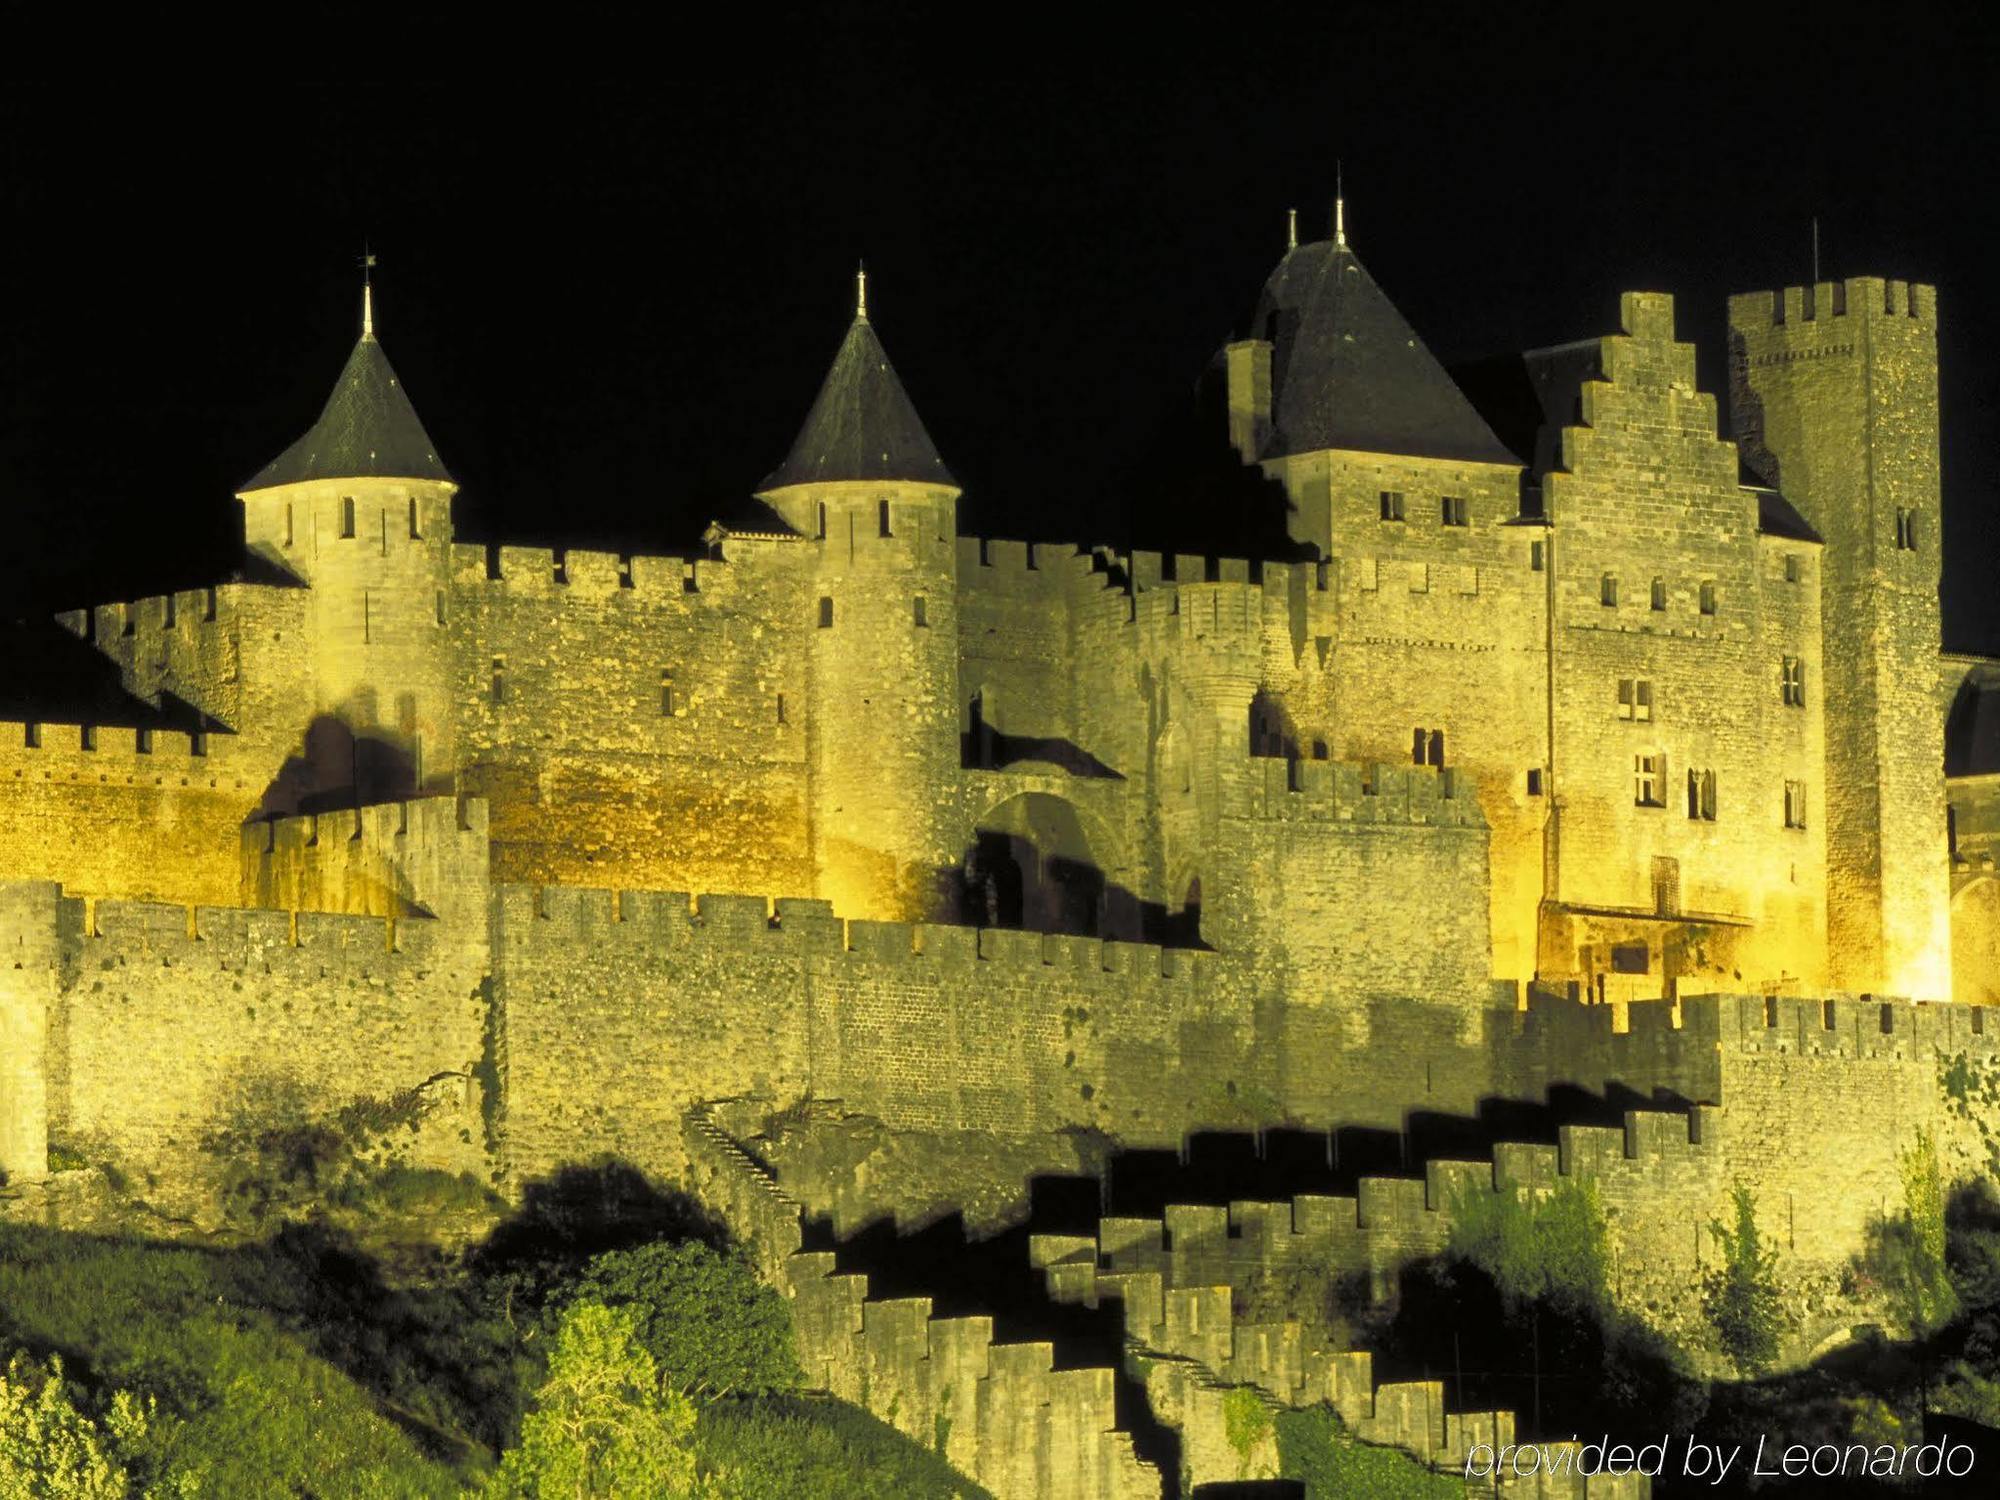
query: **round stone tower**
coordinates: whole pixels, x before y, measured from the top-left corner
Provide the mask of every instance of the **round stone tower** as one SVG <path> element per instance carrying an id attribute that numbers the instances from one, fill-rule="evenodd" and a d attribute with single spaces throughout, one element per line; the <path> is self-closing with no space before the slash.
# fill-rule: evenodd
<path id="1" fill-rule="evenodd" d="M 912 920 L 946 916 L 954 904 L 959 850 L 948 847 L 948 823 L 960 758 L 957 696 L 956 503 L 960 490 L 938 456 L 868 319 L 865 272 L 858 273 L 856 315 L 788 458 L 762 485 L 757 496 L 815 547 L 796 604 L 809 644 L 807 742 L 810 818 L 816 890 L 847 917 Z"/>
<path id="2" fill-rule="evenodd" d="M 372 288 L 364 288 L 362 332 L 316 424 L 242 488 L 246 548 L 256 566 L 295 579 L 308 590 L 306 659 L 309 679 L 298 684 L 300 746 L 281 797 L 308 807 L 314 800 L 377 801 L 410 795 L 447 776 L 453 765 L 454 718 L 444 626 L 453 482 L 374 333 Z"/>

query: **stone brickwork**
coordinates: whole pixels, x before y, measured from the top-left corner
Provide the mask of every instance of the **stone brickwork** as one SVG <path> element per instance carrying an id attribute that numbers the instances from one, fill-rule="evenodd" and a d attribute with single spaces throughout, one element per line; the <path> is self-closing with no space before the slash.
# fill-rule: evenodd
<path id="1" fill-rule="evenodd" d="M 1797 506 L 1826 541 L 1821 634 L 1830 672 L 1825 696 L 1829 947 L 1834 978 L 1840 987 L 1937 996 L 1947 995 L 1950 949 L 1943 781 L 1943 717 L 1938 713 L 1940 520 L 1935 290 L 1927 286 L 1870 277 L 1731 298 L 1732 410 L 1748 456 Z"/>

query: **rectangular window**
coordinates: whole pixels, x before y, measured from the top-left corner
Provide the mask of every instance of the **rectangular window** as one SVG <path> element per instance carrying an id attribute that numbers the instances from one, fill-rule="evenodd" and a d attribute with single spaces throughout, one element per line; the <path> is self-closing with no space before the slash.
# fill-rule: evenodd
<path id="1" fill-rule="evenodd" d="M 925 596 L 920 595 L 914 597 L 914 625 L 919 628 L 927 628 L 927 602 Z"/>
<path id="2" fill-rule="evenodd" d="M 776 722 L 781 725 L 787 723 L 785 696 L 782 692 L 776 695 Z"/>
<path id="3" fill-rule="evenodd" d="M 676 694 L 670 671 L 663 670 L 660 675 L 660 695 L 661 715 L 667 717 L 677 716 L 681 711 L 681 706 Z"/>
<path id="4" fill-rule="evenodd" d="M 445 594 L 443 590 L 437 590 L 435 596 L 435 617 L 437 625 L 443 625 L 446 621 L 446 613 Z"/>
<path id="5" fill-rule="evenodd" d="M 1704 616 L 1714 616 L 1717 612 L 1717 596 L 1716 585 L 1711 581 L 1705 581 L 1699 587 L 1699 613 Z"/>
<path id="6" fill-rule="evenodd" d="M 1782 659 L 1781 674 L 1781 701 L 1787 706 L 1803 706 L 1805 701 L 1803 682 L 1803 664 L 1801 658 L 1794 656 L 1786 656 Z"/>
<path id="7" fill-rule="evenodd" d="M 497 705 L 505 702 L 505 677 L 504 658 L 493 658 L 492 665 L 490 695 L 491 703 Z"/>
<path id="8" fill-rule="evenodd" d="M 1540 797 L 1543 793 L 1543 771 L 1539 768 L 1532 768 L 1527 771 L 1527 794 L 1531 797 Z"/>
<path id="9" fill-rule="evenodd" d="M 1380 519 L 1385 522 L 1402 522 L 1405 518 L 1403 493 L 1393 491 L 1381 491 L 1379 495 Z"/>
<path id="10" fill-rule="evenodd" d="M 1714 770 L 1698 770 L 1690 769 L 1688 773 L 1687 791 L 1688 797 L 1688 816 L 1691 820 L 1716 821 L 1716 778 Z"/>
<path id="11" fill-rule="evenodd" d="M 1649 948 L 1643 944 L 1616 945 L 1611 949 L 1612 972 L 1623 974 L 1644 974 L 1649 972 Z"/>
<path id="12" fill-rule="evenodd" d="M 1649 601 L 1650 609 L 1654 611 L 1665 611 L 1667 607 L 1667 589 L 1664 579 L 1656 577 L 1651 581 Z"/>
<path id="13" fill-rule="evenodd" d="M 821 597 L 818 602 L 818 628 L 824 629 L 832 627 L 834 619 L 834 601 L 829 597 Z"/>
<path id="14" fill-rule="evenodd" d="M 1802 829 L 1806 827 L 1806 788 L 1804 782 L 1787 780 L 1784 789 L 1784 826 L 1791 829 Z"/>
<path id="15" fill-rule="evenodd" d="M 883 499 L 878 502 L 878 520 L 879 536 L 888 537 L 892 536 L 891 523 L 890 500 Z"/>
<path id="16" fill-rule="evenodd" d="M 410 538 L 415 539 L 421 538 L 418 500 L 414 496 L 408 502 L 408 530 Z"/>
<path id="17" fill-rule="evenodd" d="M 343 539 L 350 539 L 356 536 L 355 503 L 354 498 L 346 497 L 341 500 L 341 530 L 340 534 Z"/>
<path id="18" fill-rule="evenodd" d="M 294 543 L 293 504 L 288 501 L 285 507 L 284 547 L 291 548 Z"/>
<path id="19" fill-rule="evenodd" d="M 1634 756 L 1634 778 L 1635 805 L 1646 807 L 1664 807 L 1665 757 L 1660 754 L 1640 754 Z"/>
<path id="20" fill-rule="evenodd" d="M 1545 543 L 1539 540 L 1531 543 L 1530 550 L 1530 562 L 1531 570 L 1539 572 L 1545 569 Z"/>
<path id="21" fill-rule="evenodd" d="M 1797 554 L 1786 554 L 1784 560 L 1784 580 L 1789 584 L 1797 584 L 1800 580 L 1800 560 Z"/>
<path id="22" fill-rule="evenodd" d="M 1443 525 L 1453 527 L 1465 527 L 1469 525 L 1467 500 L 1463 497 L 1446 496 L 1441 499 L 1441 519 Z"/>
<path id="23" fill-rule="evenodd" d="M 1618 580 L 1615 574 L 1602 574 L 1600 589 L 1600 601 L 1604 607 L 1616 607 L 1618 603 Z"/>
<path id="24" fill-rule="evenodd" d="M 1653 716 L 1653 695 L 1650 681 L 1639 679 L 1620 679 L 1618 689 L 1618 718 L 1639 722 L 1650 722 Z"/>
<path id="25" fill-rule="evenodd" d="M 1900 507 L 1897 512 L 1897 549 L 1902 550 L 1915 550 L 1917 546 L 1917 519 L 1915 510 Z"/>
<path id="26" fill-rule="evenodd" d="M 205 757 L 208 752 L 208 734 L 200 729 L 190 733 L 190 754 L 195 757 Z"/>

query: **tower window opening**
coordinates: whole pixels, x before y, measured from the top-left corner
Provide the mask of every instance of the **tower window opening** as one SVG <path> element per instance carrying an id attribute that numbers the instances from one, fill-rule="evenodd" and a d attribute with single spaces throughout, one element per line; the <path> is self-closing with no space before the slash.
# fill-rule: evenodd
<path id="1" fill-rule="evenodd" d="M 890 501 L 882 498 L 878 503 L 878 534 L 882 537 L 888 537 L 892 536 Z"/>
<path id="2" fill-rule="evenodd" d="M 1648 807 L 1664 807 L 1665 769 L 1665 758 L 1663 754 L 1636 754 L 1634 758 L 1634 790 L 1635 806 Z"/>
<path id="3" fill-rule="evenodd" d="M 170 594 L 164 597 L 163 604 L 163 628 L 172 629 L 177 623 L 176 602 L 174 595 Z"/>
<path id="4" fill-rule="evenodd" d="M 1381 491 L 1378 496 L 1380 519 L 1385 522 L 1403 522 L 1405 518 L 1404 496 L 1401 492 L 1391 491 Z"/>
<path id="5" fill-rule="evenodd" d="M 1443 525 L 1450 527 L 1465 527 L 1469 525 L 1467 500 L 1463 497 L 1453 496 L 1444 496 L 1441 500 L 1441 520 Z"/>
<path id="6" fill-rule="evenodd" d="M 1791 829 L 1804 829 L 1806 825 L 1806 787 L 1803 781 L 1787 780 L 1784 787 L 1784 827 Z"/>
<path id="7" fill-rule="evenodd" d="M 284 546 L 290 548 L 294 543 L 294 528 L 293 507 L 292 503 L 288 501 L 285 506 Z"/>
<path id="8" fill-rule="evenodd" d="M 1700 770 L 1690 769 L 1688 773 L 1687 793 L 1688 799 L 1688 817 L 1692 820 L 1712 822 L 1716 820 L 1716 773 L 1712 770 Z"/>
<path id="9" fill-rule="evenodd" d="M 1803 682 L 1803 663 L 1801 658 L 1794 656 L 1784 656 L 1781 665 L 1781 702 L 1787 706 L 1802 707 L 1805 702 Z"/>
<path id="10" fill-rule="evenodd" d="M 196 757 L 205 757 L 208 752 L 208 736 L 205 731 L 198 729 L 191 732 L 190 737 L 190 755 Z"/>
<path id="11" fill-rule="evenodd" d="M 1897 515 L 1896 547 L 1900 550 L 1917 550 L 1917 516 L 1914 510 L 1906 508 L 1898 508 Z"/>
<path id="12" fill-rule="evenodd" d="M 1413 734 L 1413 747 L 1412 760 L 1414 765 L 1442 768 L 1444 764 L 1445 736 L 1441 729 L 1417 728 Z"/>
<path id="13" fill-rule="evenodd" d="M 831 628 L 834 622 L 834 601 L 829 597 L 822 596 L 818 602 L 818 628 L 824 629 Z"/>
<path id="14" fill-rule="evenodd" d="M 1656 612 L 1666 611 L 1667 605 L 1667 588 L 1664 578 L 1656 577 L 1651 580 L 1649 599 L 1650 609 Z"/>
<path id="15" fill-rule="evenodd" d="M 1716 585 L 1711 581 L 1705 581 L 1699 587 L 1699 613 L 1704 616 L 1714 616 L 1717 612 L 1717 594 Z"/>
<path id="16" fill-rule="evenodd" d="M 663 669 L 660 674 L 660 710 L 663 717 L 674 717 L 684 713 L 684 705 L 677 693 L 671 671 Z"/>
<path id="17" fill-rule="evenodd" d="M 827 508 L 824 502 L 819 502 L 816 507 L 816 527 L 815 538 L 823 540 L 827 535 Z"/>
<path id="18" fill-rule="evenodd" d="M 1532 571 L 1540 572 L 1545 570 L 1545 545 L 1543 541 L 1538 540 L 1531 543 L 1530 548 L 1530 566 Z"/>
<path id="19" fill-rule="evenodd" d="M 343 539 L 353 539 L 356 535 L 356 521 L 355 502 L 352 497 L 344 497 L 341 502 L 341 530 L 340 534 Z"/>
<path id="20" fill-rule="evenodd" d="M 1600 586 L 1600 602 L 1605 607 L 1617 608 L 1619 600 L 1619 589 L 1617 575 L 1607 573 L 1602 576 Z"/>
<path id="21" fill-rule="evenodd" d="M 506 692 L 504 658 L 497 657 L 492 660 L 490 699 L 492 704 L 499 705 L 505 702 Z"/>
<path id="22" fill-rule="evenodd" d="M 408 501 L 408 534 L 411 539 L 421 539 L 419 507 L 419 501 L 413 496 Z"/>
<path id="23" fill-rule="evenodd" d="M 1801 573 L 1800 560 L 1797 554 L 1787 554 L 1784 559 L 1784 581 L 1789 584 L 1797 584 L 1800 580 Z"/>
<path id="24" fill-rule="evenodd" d="M 1637 722 L 1650 722 L 1653 717 L 1653 693 L 1650 681 L 1641 679 L 1619 679 L 1617 715 L 1621 719 Z"/>
<path id="25" fill-rule="evenodd" d="M 918 628 L 924 628 L 928 626 L 926 597 L 922 595 L 914 596 L 913 605 L 913 614 L 914 626 Z"/>
<path id="26" fill-rule="evenodd" d="M 787 724 L 785 695 L 779 692 L 776 696 L 776 722 L 781 725 Z"/>
<path id="27" fill-rule="evenodd" d="M 436 591 L 435 598 L 435 618 L 438 625 L 446 624 L 446 611 L 445 592 L 441 589 Z"/>
<path id="28" fill-rule="evenodd" d="M 1542 768 L 1529 768 L 1526 774 L 1527 795 L 1531 797 L 1542 797 L 1544 782 Z"/>

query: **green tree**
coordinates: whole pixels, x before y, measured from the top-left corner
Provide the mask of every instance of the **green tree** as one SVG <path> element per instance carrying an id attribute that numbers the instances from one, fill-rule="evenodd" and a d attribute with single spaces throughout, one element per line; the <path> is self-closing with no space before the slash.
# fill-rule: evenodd
<path id="1" fill-rule="evenodd" d="M 1775 1363 L 1785 1322 L 1775 1283 L 1776 1253 L 1765 1245 L 1756 1223 L 1754 1194 L 1740 1182 L 1733 1187 L 1731 1221 L 1713 1220 L 1709 1227 L 1721 1253 L 1722 1264 L 1705 1277 L 1704 1307 L 1723 1349 L 1741 1372 L 1747 1375 L 1761 1373 Z"/>
<path id="2" fill-rule="evenodd" d="M 697 1417 L 691 1401 L 661 1383 L 653 1359 L 638 1342 L 630 1313 L 583 1300 L 565 1311 L 556 1333 L 546 1379 L 536 1392 L 534 1409 L 523 1419 L 520 1443 L 506 1453 L 487 1490 L 493 1500 L 594 1500 L 599 1497 L 639 1500 L 692 1500 L 715 1493 L 698 1475 L 692 1440 Z"/>
<path id="3" fill-rule="evenodd" d="M 1899 1158 L 1906 1199 L 1904 1214 L 1887 1228 L 1882 1241 L 1887 1281 L 1897 1298 L 1903 1316 L 1913 1335 L 1928 1336 L 1947 1324 L 1960 1308 L 1947 1263 L 1945 1205 L 1941 1174 L 1933 1140 L 1928 1129 L 1919 1127 L 1913 1146 Z"/>
<path id="4" fill-rule="evenodd" d="M 797 1387 L 801 1377 L 794 1350 L 791 1316 L 784 1299 L 762 1281 L 744 1256 L 721 1253 L 698 1241 L 659 1243 L 601 1254 L 590 1261 L 575 1285 L 574 1296 L 621 1309 L 630 1315 L 637 1338 L 668 1383 L 692 1395 L 761 1394 Z"/>
<path id="5" fill-rule="evenodd" d="M 1539 1200 L 1518 1187 L 1460 1193 L 1454 1199 L 1447 1251 L 1451 1256 L 1473 1264 L 1490 1276 L 1511 1309 L 1540 1299 L 1564 1313 L 1600 1316 L 1608 1309 L 1608 1234 L 1601 1202 L 1594 1181 L 1566 1179 Z"/>
<path id="6" fill-rule="evenodd" d="M 44 1367 L 16 1353 L 0 1375 L 0 1500 L 123 1500 L 194 1496 L 199 1490 L 191 1478 L 163 1488 L 146 1488 L 127 1466 L 144 1446 L 157 1420 L 153 1406 L 119 1390 L 98 1422 L 73 1405 L 59 1358 Z"/>

